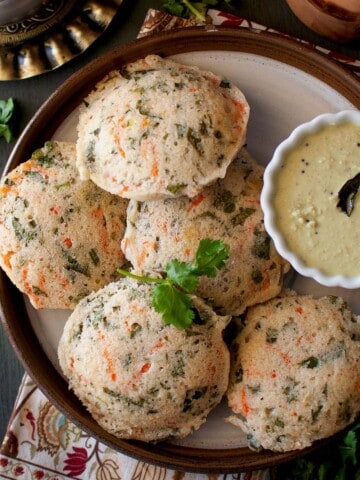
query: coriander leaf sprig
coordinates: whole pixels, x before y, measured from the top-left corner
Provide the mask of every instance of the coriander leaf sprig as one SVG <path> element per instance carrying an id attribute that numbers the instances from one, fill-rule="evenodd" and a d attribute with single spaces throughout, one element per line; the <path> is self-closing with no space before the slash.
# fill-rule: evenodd
<path id="1" fill-rule="evenodd" d="M 9 100 L 0 100 L 0 138 L 3 136 L 8 143 L 13 139 L 13 135 L 9 123 L 14 111 L 14 102 L 12 98 L 7 99 Z"/>
<path id="2" fill-rule="evenodd" d="M 360 422 L 358 422 L 344 434 L 335 438 L 331 443 L 304 458 L 293 461 L 277 468 L 277 478 L 287 480 L 360 480 Z"/>
<path id="3" fill-rule="evenodd" d="M 168 12 L 174 15 L 182 17 L 186 17 L 193 16 L 197 17 L 200 21 L 205 22 L 206 20 L 206 11 L 209 6 L 217 6 L 220 2 L 217 0 L 205 0 L 197 2 L 186 0 L 163 0 L 163 8 Z M 232 0 L 224 0 L 225 4 L 230 4 Z"/>
<path id="4" fill-rule="evenodd" d="M 171 324 L 180 329 L 184 329 L 191 325 L 195 317 L 192 299 L 189 294 L 195 291 L 199 285 L 199 277 L 204 275 L 213 278 L 215 277 L 219 269 L 223 268 L 229 256 L 230 247 L 219 240 L 214 240 L 206 238 L 200 241 L 195 255 L 195 259 L 193 263 L 184 262 L 176 259 L 171 260 L 166 266 L 165 271 L 165 276 L 161 278 L 137 275 L 118 268 L 118 273 L 137 280 L 137 281 L 155 283 L 156 285 L 152 292 L 152 305 L 157 313 L 161 313 L 164 324 Z"/>

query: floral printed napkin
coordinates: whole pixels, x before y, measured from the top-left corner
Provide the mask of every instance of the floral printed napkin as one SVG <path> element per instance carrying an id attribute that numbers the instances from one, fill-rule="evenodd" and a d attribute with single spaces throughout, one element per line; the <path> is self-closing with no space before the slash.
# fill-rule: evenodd
<path id="1" fill-rule="evenodd" d="M 67 479 L 100 480 L 232 480 L 270 480 L 270 471 L 264 471 L 242 474 L 206 475 L 178 472 L 141 462 L 114 451 L 87 434 L 73 424 L 49 402 L 29 376 L 25 375 L 23 379 L 8 430 L 0 451 L 0 478 L 16 480 L 63 480 Z"/>
<path id="2" fill-rule="evenodd" d="M 259 32 L 263 31 L 273 33 L 283 37 L 287 37 L 307 45 L 320 52 L 326 55 L 331 59 L 339 63 L 344 67 L 360 77 L 360 60 L 348 57 L 337 52 L 329 50 L 317 45 L 311 43 L 307 41 L 278 31 L 232 14 L 213 9 L 207 10 L 208 21 L 215 25 L 237 26 Z M 186 19 L 175 17 L 163 12 L 154 9 L 150 9 L 146 17 L 139 35 L 141 37 L 149 34 L 182 27 L 194 25 L 195 23 Z"/>
<path id="3" fill-rule="evenodd" d="M 5 437 L 0 450 L 0 478 L 8 479 L 41 480 L 62 480 L 69 479 L 92 480 L 264 480 L 270 480 L 273 476 L 271 470 L 263 470 L 245 473 L 216 475 L 206 475 L 180 472 L 144 463 L 126 456 L 109 448 L 79 429 L 51 404 L 27 374 L 23 379 Z M 194 25 L 192 21 L 172 16 L 166 13 L 155 10 L 149 10 L 140 33 L 139 37 L 155 32 Z M 282 35 L 274 30 L 233 15 L 215 10 L 208 10 L 209 21 L 216 25 L 231 25 L 258 31 L 268 31 Z M 348 58 L 312 44 L 313 49 L 318 50 L 339 62 L 356 74 L 360 76 L 360 61 Z M 297 38 L 298 42 L 309 43 Z"/>

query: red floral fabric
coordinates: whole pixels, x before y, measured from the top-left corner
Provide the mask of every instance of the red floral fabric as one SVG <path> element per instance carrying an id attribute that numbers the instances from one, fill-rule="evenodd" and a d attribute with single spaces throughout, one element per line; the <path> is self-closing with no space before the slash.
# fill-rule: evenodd
<path id="1" fill-rule="evenodd" d="M 73 424 L 49 402 L 29 376 L 25 375 L 21 385 L 13 414 L 10 420 L 7 433 L 0 450 L 0 478 L 15 480 L 64 480 L 68 479 L 89 480 L 270 480 L 270 474 L 268 470 L 244 474 L 218 475 L 204 475 L 178 472 L 160 467 L 147 464 L 128 457 L 109 448 L 87 434 Z"/>

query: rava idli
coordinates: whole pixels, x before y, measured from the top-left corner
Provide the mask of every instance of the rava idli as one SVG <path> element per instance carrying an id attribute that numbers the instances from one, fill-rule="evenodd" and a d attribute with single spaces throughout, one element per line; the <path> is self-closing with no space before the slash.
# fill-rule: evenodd
<path id="1" fill-rule="evenodd" d="M 80 299 L 118 277 L 115 274 L 117 267 L 124 263 L 124 256 L 119 246 L 125 227 L 127 201 L 102 190 L 90 181 L 81 181 L 75 165 L 75 143 L 54 142 L 46 142 L 44 147 L 35 151 L 30 160 L 21 164 L 3 178 L 0 187 L 0 265 L 14 284 L 27 295 L 35 308 L 73 308 Z"/>
<path id="2" fill-rule="evenodd" d="M 260 206 L 260 194 L 262 186 L 263 167 L 257 164 L 244 147 L 230 166 L 224 179 L 220 179 L 193 199 L 183 197 L 158 201 L 139 202 L 131 200 L 129 204 L 126 230 L 122 243 L 122 247 L 126 257 L 136 270 L 148 270 L 165 271 L 166 264 L 174 257 L 182 261 L 190 262 L 194 261 L 197 245 L 202 238 L 220 239 L 230 247 L 230 257 L 225 266 L 214 278 L 201 277 L 197 295 L 204 298 L 224 314 L 238 315 L 244 312 L 247 306 L 265 301 L 280 293 L 283 283 L 283 273 L 289 265 L 278 255 L 270 238 L 265 231 L 263 221 L 263 213 Z"/>
<path id="3" fill-rule="evenodd" d="M 219 317 L 201 300 L 194 297 L 193 302 L 196 313 L 195 322 L 186 329 L 178 329 L 171 325 L 165 325 L 160 314 L 156 313 L 151 304 L 151 294 L 153 286 L 126 277 L 92 294 L 80 302 L 68 320 L 59 344 L 58 353 L 61 368 L 69 381 L 69 385 L 97 422 L 107 431 L 121 438 L 156 442 L 164 439 L 184 437 L 200 427 L 209 413 L 221 400 L 228 386 L 230 354 L 223 340 L 223 331 L 230 317 Z"/>
<path id="4" fill-rule="evenodd" d="M 287 295 L 250 308 L 247 313 L 244 328 L 234 342 L 232 348 L 232 361 L 229 390 L 227 394 L 229 404 L 235 415 L 229 418 L 230 422 L 238 426 L 247 433 L 250 446 L 263 448 L 281 452 L 302 449 L 309 446 L 316 440 L 331 436 L 355 420 L 360 411 L 360 317 L 353 315 L 342 298 L 330 296 L 318 299 L 288 293 Z"/>
<path id="5" fill-rule="evenodd" d="M 85 100 L 79 117 L 77 148 L 77 164 L 83 178 L 90 178 L 103 189 L 120 196 L 141 201 L 158 199 L 183 195 L 194 197 L 207 185 L 224 176 L 228 166 L 244 142 L 249 114 L 249 106 L 243 94 L 237 86 L 222 77 L 196 67 L 184 65 L 155 55 L 150 55 L 111 73 L 98 83 L 95 88 Z"/>

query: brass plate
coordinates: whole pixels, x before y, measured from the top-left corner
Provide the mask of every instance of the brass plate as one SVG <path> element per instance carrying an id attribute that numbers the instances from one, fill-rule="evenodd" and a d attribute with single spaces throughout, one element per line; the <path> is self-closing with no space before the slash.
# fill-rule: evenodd
<path id="1" fill-rule="evenodd" d="M 0 81 L 22 79 L 42 74 L 55 69 L 66 63 L 86 50 L 106 29 L 114 17 L 123 0 L 45 0 L 36 12 L 20 20 L 16 23 L 9 23 L 5 25 L 0 25 Z"/>

